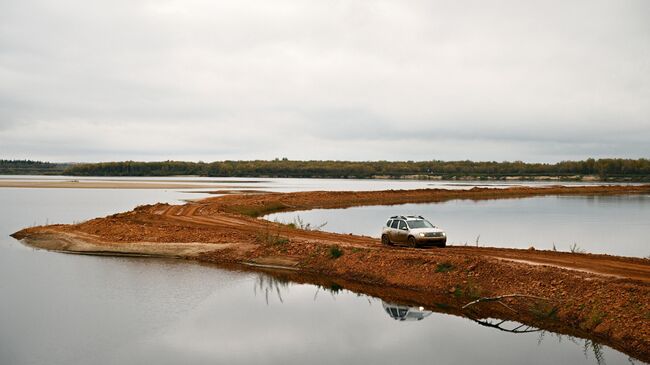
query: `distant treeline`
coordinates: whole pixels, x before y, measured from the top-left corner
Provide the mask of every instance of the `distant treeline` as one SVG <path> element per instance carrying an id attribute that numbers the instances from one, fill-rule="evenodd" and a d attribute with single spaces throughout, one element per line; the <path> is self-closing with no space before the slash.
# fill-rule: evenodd
<path id="1" fill-rule="evenodd" d="M 74 164 L 65 169 L 64 174 L 84 176 L 156 176 L 189 175 L 235 177 L 369 178 L 385 177 L 390 178 L 440 178 L 451 179 L 474 178 L 482 179 L 487 178 L 499 179 L 509 177 L 528 177 L 532 178 L 557 177 L 564 179 L 581 179 L 585 176 L 608 180 L 650 181 L 650 159 L 589 159 L 582 161 L 565 161 L 551 164 L 545 163 L 527 163 L 520 161 L 506 162 L 438 161 L 371 161 L 363 162 L 341 161 L 297 161 L 285 159 L 269 160 L 200 162 L 167 161 L 161 162 L 137 162 L 133 161 L 98 163 Z"/>
<path id="2" fill-rule="evenodd" d="M 0 174 L 7 175 L 60 175 L 64 173 L 64 170 L 70 166 L 70 164 L 64 163 L 54 163 L 38 161 L 24 160 L 4 160 L 0 159 Z"/>

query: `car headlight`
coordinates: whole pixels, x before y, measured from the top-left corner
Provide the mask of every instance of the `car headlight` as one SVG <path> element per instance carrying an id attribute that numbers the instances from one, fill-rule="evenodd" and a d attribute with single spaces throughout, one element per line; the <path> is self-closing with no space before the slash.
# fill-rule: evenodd
<path id="1" fill-rule="evenodd" d="M 442 232 L 442 236 L 446 236 L 446 233 L 444 232 Z"/>
<path id="2" fill-rule="evenodd" d="M 421 237 L 425 237 L 425 233 L 419 233 L 420 238 Z"/>

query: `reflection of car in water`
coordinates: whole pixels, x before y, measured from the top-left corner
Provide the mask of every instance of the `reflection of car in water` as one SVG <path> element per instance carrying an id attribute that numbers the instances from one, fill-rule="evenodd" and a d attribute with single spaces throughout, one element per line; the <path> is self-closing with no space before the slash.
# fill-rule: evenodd
<path id="1" fill-rule="evenodd" d="M 418 321 L 430 315 L 433 311 L 428 311 L 421 307 L 412 307 L 401 305 L 389 303 L 382 301 L 382 305 L 387 314 L 392 318 L 396 320 L 403 321 Z"/>

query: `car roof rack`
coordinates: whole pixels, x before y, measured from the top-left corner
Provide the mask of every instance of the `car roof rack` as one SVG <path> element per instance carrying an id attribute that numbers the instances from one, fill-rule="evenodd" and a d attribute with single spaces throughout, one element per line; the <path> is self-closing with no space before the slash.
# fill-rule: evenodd
<path id="1" fill-rule="evenodd" d="M 414 218 L 425 219 L 423 216 L 419 215 L 409 215 L 405 216 L 400 216 L 404 219 L 410 218 Z"/>

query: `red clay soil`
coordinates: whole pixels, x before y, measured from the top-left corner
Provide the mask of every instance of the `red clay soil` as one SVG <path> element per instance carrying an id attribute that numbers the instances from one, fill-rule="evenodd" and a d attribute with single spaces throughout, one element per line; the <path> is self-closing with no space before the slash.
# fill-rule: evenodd
<path id="1" fill-rule="evenodd" d="M 176 206 L 165 204 L 142 206 L 131 211 L 72 225 L 56 225 L 30 228 L 14 233 L 15 237 L 37 247 L 81 253 L 138 254 L 175 256 L 223 264 L 247 265 L 260 268 L 283 267 L 291 280 L 314 282 L 327 279 L 345 283 L 346 288 L 388 299 L 406 301 L 429 306 L 444 304 L 447 312 L 475 318 L 493 317 L 513 320 L 561 333 L 594 339 L 644 361 L 650 361 L 650 260 L 645 259 L 545 251 L 452 246 L 442 249 L 417 249 L 382 246 L 379 240 L 367 237 L 302 230 L 256 218 L 269 212 L 321 208 L 339 208 L 352 206 L 434 202 L 456 199 L 493 199 L 548 195 L 649 194 L 650 185 L 637 186 L 608 186 L 492 189 L 478 188 L 457 191 L 436 189 L 366 192 L 327 192 L 275 193 L 256 195 L 227 195 Z M 477 298 L 514 293 L 546 298 L 519 297 L 502 301 L 504 305 L 482 303 L 463 310 L 461 306 Z"/>

